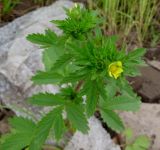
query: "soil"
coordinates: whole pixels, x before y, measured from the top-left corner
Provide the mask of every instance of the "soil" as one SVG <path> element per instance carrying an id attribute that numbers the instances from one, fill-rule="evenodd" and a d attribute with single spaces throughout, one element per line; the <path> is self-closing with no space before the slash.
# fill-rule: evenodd
<path id="1" fill-rule="evenodd" d="M 0 19 L 0 27 L 5 25 L 9 22 L 15 19 L 16 18 L 21 16 L 40 7 L 49 5 L 50 4 L 54 2 L 55 1 L 57 0 L 49 0 L 48 3 L 46 1 L 44 4 L 38 3 L 34 3 L 33 0 L 20 0 L 22 1 L 18 4 L 16 6 L 9 14 L 1 16 Z M 0 10 L 3 7 L 0 1 L 0 6 L 1 6 Z"/>
<path id="2" fill-rule="evenodd" d="M 0 137 L 4 134 L 8 133 L 10 129 L 10 126 L 8 124 L 8 120 L 9 118 L 14 116 L 15 115 L 14 112 L 8 109 L 0 109 Z"/>

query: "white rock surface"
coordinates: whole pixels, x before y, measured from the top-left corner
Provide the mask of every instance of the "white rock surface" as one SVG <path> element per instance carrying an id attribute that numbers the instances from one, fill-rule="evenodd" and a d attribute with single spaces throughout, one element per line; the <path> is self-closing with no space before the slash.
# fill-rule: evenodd
<path id="1" fill-rule="evenodd" d="M 120 114 L 127 126 L 134 130 L 133 131 L 135 135 L 135 136 L 142 135 L 148 135 L 152 141 L 151 150 L 160 150 L 160 104 L 148 104 L 142 103 L 140 111 L 135 113 L 129 112 L 123 112 Z"/>
<path id="2" fill-rule="evenodd" d="M 24 100 L 29 96 L 38 91 L 49 91 L 54 93 L 58 91 L 58 87 L 49 85 L 47 86 L 37 86 L 33 85 L 30 79 L 37 70 L 43 69 L 43 65 L 41 61 L 41 50 L 37 47 L 26 40 L 26 36 L 31 33 L 44 32 L 45 29 L 50 28 L 54 30 L 58 35 L 62 31 L 58 30 L 54 24 L 50 23 L 51 20 L 58 19 L 58 20 L 63 19 L 66 17 L 63 7 L 72 7 L 73 3 L 67 0 L 60 0 L 48 7 L 41 8 L 28 14 L 17 19 L 5 26 L 0 29 L 0 100 L 8 106 L 13 108 L 16 113 L 29 112 L 29 110 L 34 111 L 37 117 L 41 113 L 39 108 L 31 107 Z"/>
<path id="3" fill-rule="evenodd" d="M 37 86 L 33 85 L 30 79 L 33 74 L 38 70 L 43 69 L 43 65 L 41 61 L 41 50 L 37 47 L 27 41 L 25 37 L 30 33 L 43 32 L 47 27 L 53 29 L 57 34 L 61 33 L 53 24 L 48 21 L 58 19 L 64 19 L 65 15 L 63 7 L 72 7 L 73 3 L 67 0 L 59 0 L 52 5 L 48 7 L 41 8 L 37 10 L 19 18 L 15 20 L 11 23 L 1 28 L 0 29 L 0 100 L 5 104 L 10 107 L 19 115 L 27 115 L 32 116 L 33 119 L 41 116 L 43 112 L 49 110 L 46 108 L 44 109 L 36 107 L 30 106 L 25 101 L 27 97 L 39 91 L 46 91 L 55 93 L 59 90 L 58 87 L 50 85 L 46 86 Z M 74 135 L 73 139 L 67 147 L 66 150 L 78 150 L 78 148 L 82 148 L 85 150 L 119 150 L 118 146 L 115 146 L 110 138 L 109 134 L 103 129 L 100 123 L 95 118 L 90 120 L 90 125 L 91 129 L 88 135 L 83 135 L 78 132 Z"/>
<path id="4" fill-rule="evenodd" d="M 76 132 L 75 134 L 69 143 L 64 150 L 120 150 L 119 146 L 115 145 L 111 139 L 109 134 L 107 133 L 105 129 L 103 129 L 100 122 L 94 117 L 89 120 L 90 132 L 86 135 L 85 135 L 80 132 Z"/>

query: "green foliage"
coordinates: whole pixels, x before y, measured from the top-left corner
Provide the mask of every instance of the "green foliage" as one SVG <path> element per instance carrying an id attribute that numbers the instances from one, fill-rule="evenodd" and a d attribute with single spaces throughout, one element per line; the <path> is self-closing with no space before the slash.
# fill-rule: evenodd
<path id="1" fill-rule="evenodd" d="M 99 23 L 98 21 L 97 14 L 95 12 L 89 11 L 84 8 L 81 8 L 80 5 L 75 5 L 75 7 L 70 9 L 65 9 L 68 17 L 64 20 L 55 20 L 51 22 L 55 23 L 60 29 L 62 29 L 64 33 L 68 36 L 70 36 L 77 39 L 82 38 L 83 38 L 86 33 L 92 29 Z"/>
<path id="2" fill-rule="evenodd" d="M 87 97 L 86 102 L 86 113 L 88 116 L 89 117 L 93 115 L 95 111 L 98 101 L 97 86 L 96 82 L 94 81 L 90 82 L 86 82 L 86 85 L 88 89 L 86 95 L 86 99 Z"/>
<path id="3" fill-rule="evenodd" d="M 53 133 L 55 140 L 60 140 L 68 129 L 70 131 L 71 129 L 78 130 L 85 134 L 88 132 L 89 128 L 87 119 L 94 115 L 94 111 L 99 111 L 104 122 L 111 128 L 118 132 L 124 131 L 124 126 L 116 110 L 135 111 L 139 109 L 140 103 L 140 99 L 133 91 L 126 79 L 126 76 L 133 76 L 137 75 L 138 67 L 145 64 L 142 58 L 145 52 L 145 49 L 137 49 L 126 54 L 126 50 L 118 50 L 116 46 L 116 36 L 108 37 L 104 36 L 99 26 L 100 20 L 96 12 L 88 10 L 77 5 L 71 9 L 66 9 L 67 19 L 60 21 L 53 21 L 63 32 L 63 34 L 58 36 L 52 30 L 46 30 L 44 34 L 32 34 L 27 37 L 28 40 L 40 46 L 43 50 L 43 62 L 46 68 L 42 71 L 38 71 L 32 78 L 32 81 L 36 84 L 54 84 L 60 87 L 60 91 L 56 94 L 50 93 L 39 93 L 28 98 L 29 103 L 43 107 L 48 106 L 50 107 L 50 111 L 46 114 L 37 122 L 32 130 L 28 131 L 28 129 L 25 130 L 24 138 L 28 138 L 25 143 L 20 143 L 16 150 L 20 149 L 22 147 L 28 146 L 29 150 L 41 150 L 49 135 Z M 13 126 L 16 130 L 20 128 L 22 120 L 18 121 L 11 121 L 18 123 Z M 7 140 L 3 140 L 2 146 L 7 144 Z M 15 134 L 11 132 L 10 141 Z M 22 129 L 19 134 L 23 134 Z M 7 146 L 4 150 L 9 150 Z M 31 135 L 26 137 L 25 135 Z M 27 128 L 26 125 L 23 127 Z"/>
<path id="4" fill-rule="evenodd" d="M 59 83 L 62 79 L 62 76 L 59 74 L 52 71 L 44 72 L 39 71 L 36 75 L 32 77 L 32 81 L 37 84 L 55 84 Z"/>
<path id="5" fill-rule="evenodd" d="M 105 109 L 101 109 L 101 111 L 100 111 L 104 122 L 106 122 L 109 127 L 118 132 L 122 132 L 124 130 L 124 126 L 119 116 L 118 115 L 118 114 L 111 110 Z"/>
<path id="6" fill-rule="evenodd" d="M 101 107 L 111 110 L 116 110 L 131 111 L 135 111 L 139 110 L 140 103 L 141 103 L 139 99 L 137 98 L 136 100 L 135 98 L 130 96 L 126 94 L 119 96 L 112 99 L 112 101 L 109 100 L 105 102 L 105 104 Z"/>
<path id="7" fill-rule="evenodd" d="M 31 142 L 31 138 L 33 135 L 33 131 L 35 130 L 36 126 L 36 124 L 32 121 L 28 119 L 20 117 L 15 117 L 11 119 L 10 118 L 10 123 L 13 129 L 12 128 L 11 133 L 5 136 L 1 139 L 1 142 L 0 149 L 5 150 L 20 150 L 28 146 L 29 146 L 30 142 Z"/>
<path id="8" fill-rule="evenodd" d="M 59 97 L 61 96 L 54 94 L 56 95 L 49 93 L 41 93 L 34 95 L 28 99 L 30 103 L 41 106 L 55 106 L 64 104 L 65 102 L 62 97 Z"/>
<path id="9" fill-rule="evenodd" d="M 60 56 L 64 53 L 64 43 L 65 45 L 63 38 L 57 36 L 54 32 L 49 29 L 47 29 L 44 34 L 40 34 L 40 33 L 29 35 L 27 36 L 27 40 L 28 40 L 33 43 L 40 45 L 41 48 L 44 49 L 45 49 L 43 53 L 43 60 L 46 70 L 50 70 L 53 65 L 55 62 L 59 57 Z"/>
<path id="10" fill-rule="evenodd" d="M 84 114 L 83 109 L 82 107 L 72 103 L 69 103 L 66 107 L 67 116 L 70 122 L 72 123 L 73 127 L 84 133 L 85 133 L 87 132 L 89 128 L 88 127 L 86 118 Z"/>
<path id="11" fill-rule="evenodd" d="M 121 39 L 121 43 L 126 42 L 126 40 L 129 44 L 133 42 L 141 46 L 143 45 L 146 46 L 146 42 L 150 44 L 153 42 L 148 39 L 152 39 L 155 40 L 154 36 L 160 35 L 158 31 L 156 31 L 157 22 L 159 22 L 159 18 L 155 17 L 159 9 L 159 0 L 150 0 L 152 1 L 144 0 L 128 0 L 130 1 L 124 0 L 87 0 L 90 9 L 92 9 L 99 10 L 104 18 L 104 21 L 102 26 L 104 30 L 108 35 L 117 34 Z M 152 31 L 152 35 L 150 34 Z"/>
<path id="12" fill-rule="evenodd" d="M 36 129 L 34 131 L 31 142 L 29 148 L 29 150 L 41 150 L 42 146 L 47 138 L 52 127 L 52 125 L 54 129 L 54 126 L 57 127 L 57 122 L 54 122 L 58 120 L 60 125 L 61 124 L 63 124 L 63 120 L 58 118 L 61 118 L 62 112 L 62 108 L 60 107 L 58 107 L 56 108 L 51 111 L 44 117 L 42 119 L 40 122 L 38 122 Z M 61 129 L 61 131 L 57 132 L 58 131 L 54 132 L 56 138 L 57 138 L 61 137 L 64 129 L 62 128 Z M 61 127 L 63 127 L 65 126 L 61 125 Z"/>
<path id="13" fill-rule="evenodd" d="M 14 8 L 16 5 L 20 3 L 20 0 L 2 0 L 0 1 L 2 4 L 2 10 L 1 11 L 2 15 L 6 15 L 10 13 Z"/>
<path id="14" fill-rule="evenodd" d="M 50 30 L 48 29 L 49 30 L 45 30 L 45 34 L 40 34 L 40 33 L 29 35 L 27 36 L 27 40 L 31 41 L 33 43 L 37 44 L 41 46 L 41 48 L 49 48 L 56 44 L 57 44 L 57 38 L 58 38 L 56 34 Z"/>
<path id="15" fill-rule="evenodd" d="M 127 128 L 124 133 L 124 135 L 126 139 L 126 146 L 125 150 L 148 150 L 150 145 L 150 140 L 147 136 L 143 135 L 141 135 L 135 138 L 133 138 L 133 131 L 129 128 Z"/>

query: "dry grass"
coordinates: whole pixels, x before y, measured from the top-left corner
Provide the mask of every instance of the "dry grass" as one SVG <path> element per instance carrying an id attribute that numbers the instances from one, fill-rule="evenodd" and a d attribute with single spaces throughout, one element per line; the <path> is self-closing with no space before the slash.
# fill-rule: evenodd
<path id="1" fill-rule="evenodd" d="M 104 17 L 103 29 L 106 31 L 106 34 L 117 34 L 124 41 L 130 41 L 133 45 L 133 41 L 136 45 L 143 46 L 146 42 L 146 40 L 151 39 L 155 42 L 159 39 L 160 35 L 160 30 L 158 35 L 155 27 L 155 23 L 156 24 L 160 25 L 160 18 L 156 19 L 155 18 L 158 11 L 158 8 L 160 8 L 160 1 L 158 0 L 88 0 L 89 8 L 91 9 L 95 9 L 99 10 Z M 155 36 L 156 33 L 156 38 Z"/>

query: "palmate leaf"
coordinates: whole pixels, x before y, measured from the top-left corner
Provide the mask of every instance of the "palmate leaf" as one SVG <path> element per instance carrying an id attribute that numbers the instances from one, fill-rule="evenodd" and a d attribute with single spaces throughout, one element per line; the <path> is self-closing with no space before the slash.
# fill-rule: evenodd
<path id="1" fill-rule="evenodd" d="M 32 120 L 26 118 L 20 117 L 14 117 L 10 119 L 9 122 L 9 123 L 12 127 L 13 128 L 17 131 L 15 132 L 31 132 L 31 134 L 34 129 L 35 129 L 36 125 Z"/>
<path id="2" fill-rule="evenodd" d="M 32 96 L 33 97 L 28 98 L 28 101 L 33 104 L 41 106 L 52 106 L 63 105 L 65 104 L 65 100 L 60 96 L 57 94 L 53 95 L 55 94 L 47 93 L 39 93 Z"/>
<path id="3" fill-rule="evenodd" d="M 33 33 L 35 34 L 31 34 L 27 36 L 27 40 L 33 43 L 37 44 L 41 46 L 41 48 L 47 48 L 51 47 L 51 46 L 56 44 L 58 38 L 56 34 L 52 31 L 49 29 L 47 30 L 45 30 L 45 34 L 37 33 L 38 34 Z"/>
<path id="4" fill-rule="evenodd" d="M 29 147 L 29 150 L 41 150 L 42 147 L 49 134 L 50 131 L 53 125 L 55 120 L 56 120 L 57 116 L 59 116 L 62 112 L 62 108 L 60 107 L 58 107 L 56 108 L 51 111 L 44 117 L 42 119 L 37 125 L 37 127 L 34 132 L 33 135 L 31 143 Z"/>
<path id="5" fill-rule="evenodd" d="M 52 46 L 48 48 L 43 51 L 43 57 L 42 59 L 45 66 L 46 71 L 47 70 L 50 70 L 53 66 L 57 59 L 59 59 L 60 56 L 64 54 L 64 50 L 65 50 L 63 46 L 63 43 L 59 43 L 58 47 L 57 45 L 52 45 Z"/>
<path id="6" fill-rule="evenodd" d="M 85 86 L 88 86 L 84 88 L 86 88 L 86 99 L 87 97 L 86 102 L 86 112 L 88 117 L 92 116 L 94 113 L 97 105 L 98 99 L 98 94 L 97 89 L 98 91 L 97 87 L 98 89 L 96 81 L 90 81 L 85 83 L 88 84 Z"/>
<path id="7" fill-rule="evenodd" d="M 56 60 L 56 61 L 53 66 L 52 69 L 53 70 L 55 71 L 56 70 L 64 67 L 69 64 L 72 58 L 71 54 L 65 54 L 61 56 Z"/>
<path id="8" fill-rule="evenodd" d="M 54 136 L 57 141 L 61 139 L 62 137 L 62 136 L 66 130 L 66 129 L 62 115 L 63 114 L 57 114 L 55 118 L 53 126 Z"/>
<path id="9" fill-rule="evenodd" d="M 42 48 L 46 49 L 43 51 L 43 62 L 45 66 L 45 67 L 46 70 L 50 70 L 53 65 L 60 55 L 61 56 L 64 52 L 64 45 L 65 41 L 60 37 L 57 36 L 54 32 L 49 29 L 45 31 L 45 34 L 41 34 L 39 33 L 35 34 L 31 34 L 27 36 L 27 40 L 28 40 L 33 43 L 37 44 L 41 46 L 41 48 Z"/>
<path id="10" fill-rule="evenodd" d="M 117 81 L 117 85 L 119 86 L 121 94 L 123 95 L 127 95 L 125 96 L 130 98 L 128 99 L 134 99 L 132 100 L 136 101 L 140 103 L 141 97 L 137 96 L 136 92 L 135 94 L 133 90 L 133 89 L 129 83 L 125 78 L 121 78 L 119 81 L 118 83 Z"/>
<path id="11" fill-rule="evenodd" d="M 108 100 L 112 100 L 114 96 L 115 96 L 117 91 L 118 91 L 118 86 L 117 88 L 116 81 L 114 79 L 110 78 L 110 80 L 107 84 L 106 86 L 105 84 L 106 95 L 107 93 L 107 98 Z"/>
<path id="12" fill-rule="evenodd" d="M 0 145 L 0 149 L 3 150 L 21 150 L 29 145 L 31 141 L 32 133 L 30 132 L 26 133 L 28 132 L 23 132 L 21 133 L 21 132 L 19 133 L 11 134 L 8 136 L 7 137 L 5 140 L 5 142 Z"/>
<path id="13" fill-rule="evenodd" d="M 117 53 L 116 43 L 117 39 L 117 37 L 115 36 L 110 36 L 112 37 L 107 37 L 103 38 L 103 44 L 102 45 L 105 50 L 107 54 L 108 59 L 113 60 L 114 60 Z"/>
<path id="14" fill-rule="evenodd" d="M 69 75 L 65 76 L 62 81 L 61 83 L 65 83 L 72 82 L 70 83 L 82 80 L 86 78 L 87 74 L 86 75 L 87 72 L 85 70 L 81 69 L 80 70 L 76 70 L 73 72 L 69 73 Z"/>
<path id="15" fill-rule="evenodd" d="M 33 131 L 35 130 L 36 126 L 34 122 L 28 119 L 20 117 L 15 117 L 9 120 L 9 121 L 11 125 L 14 130 L 12 130 L 12 132 L 4 137 L 3 140 L 2 144 L 0 144 L 0 149 L 5 150 L 21 150 L 29 145 L 31 141 L 31 137 L 33 136 Z"/>
<path id="16" fill-rule="evenodd" d="M 99 92 L 100 98 L 101 99 L 102 97 L 103 101 L 106 101 L 108 98 L 107 92 L 105 88 L 105 86 L 106 85 L 102 84 L 102 82 L 97 82 L 97 88 Z"/>
<path id="17" fill-rule="evenodd" d="M 32 77 L 32 81 L 36 84 L 55 84 L 59 83 L 62 79 L 63 76 L 58 73 L 56 73 L 52 71 L 45 72 L 39 71 L 36 75 Z"/>
<path id="18" fill-rule="evenodd" d="M 108 126 L 112 129 L 118 132 L 122 132 L 124 130 L 124 126 L 119 116 L 114 111 L 106 109 L 101 109 L 100 112 L 104 122 L 107 123 Z"/>
<path id="19" fill-rule="evenodd" d="M 59 28 L 67 35 L 73 37 L 75 39 L 82 39 L 86 33 L 90 31 L 92 29 L 96 27 L 96 26 L 100 21 L 100 19 L 98 17 L 96 12 L 94 11 L 88 11 L 87 9 L 83 8 L 82 9 L 79 5 L 76 7 L 71 8 L 73 9 L 66 9 L 66 12 L 68 17 L 64 20 L 53 20 L 52 22 Z"/>
<path id="20" fill-rule="evenodd" d="M 105 106 L 103 106 L 103 108 L 111 110 L 118 110 L 131 111 L 135 111 L 139 110 L 141 102 L 140 100 L 134 99 L 135 98 L 130 96 L 124 95 L 120 95 L 122 96 L 118 96 L 113 99 L 114 100 L 109 100 L 105 102 Z"/>
<path id="21" fill-rule="evenodd" d="M 123 67 L 124 71 L 124 75 L 127 76 L 133 76 L 131 77 L 137 76 L 141 74 L 139 69 L 138 66 L 146 66 L 145 60 L 144 62 L 141 58 L 145 53 L 146 51 L 146 49 L 140 48 L 135 50 L 134 50 L 128 53 L 128 55 L 124 57 L 123 61 L 124 65 L 123 63 L 124 69 Z"/>
<path id="22" fill-rule="evenodd" d="M 146 54 L 146 49 L 142 48 L 137 48 L 139 49 L 136 49 L 130 52 L 129 53 L 127 56 L 128 59 L 136 60 L 137 59 L 143 56 L 144 56 L 145 52 Z"/>
<path id="23" fill-rule="evenodd" d="M 141 73 L 138 67 L 134 65 L 135 66 L 126 64 L 124 67 L 125 72 L 124 73 L 125 76 L 135 77 L 136 76 L 140 76 L 141 74 Z"/>
<path id="24" fill-rule="evenodd" d="M 73 126 L 74 127 L 78 130 L 82 132 L 83 133 L 87 133 L 88 129 L 89 129 L 87 120 L 84 114 L 83 108 L 79 105 L 73 104 L 75 103 L 68 103 L 66 106 L 67 117 Z"/>

